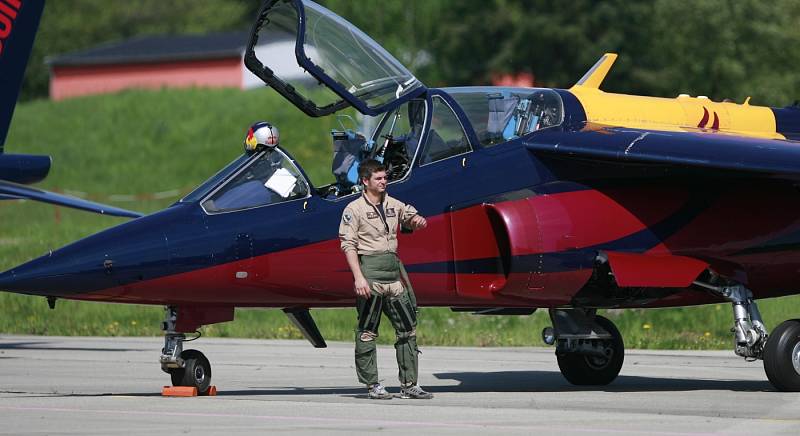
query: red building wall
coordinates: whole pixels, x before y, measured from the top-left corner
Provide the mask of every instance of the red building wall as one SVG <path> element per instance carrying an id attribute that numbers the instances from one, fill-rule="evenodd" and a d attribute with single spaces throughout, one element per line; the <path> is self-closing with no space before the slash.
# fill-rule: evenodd
<path id="1" fill-rule="evenodd" d="M 56 66 L 52 68 L 50 87 L 50 98 L 55 100 L 84 95 L 109 93 L 131 88 L 157 89 L 164 87 L 242 87 L 242 61 L 240 57 L 232 57 L 223 59 L 207 60 L 179 61 L 159 63 L 111 65 L 75 66 Z"/>

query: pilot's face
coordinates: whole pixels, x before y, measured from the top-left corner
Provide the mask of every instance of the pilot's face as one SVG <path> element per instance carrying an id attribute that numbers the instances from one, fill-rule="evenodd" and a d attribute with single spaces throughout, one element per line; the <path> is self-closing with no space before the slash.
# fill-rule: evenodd
<path id="1" fill-rule="evenodd" d="M 370 191 L 371 193 L 378 194 L 385 192 L 386 188 L 387 180 L 387 176 L 385 171 L 378 171 L 371 174 L 370 178 L 366 181 L 365 186 L 366 190 Z"/>

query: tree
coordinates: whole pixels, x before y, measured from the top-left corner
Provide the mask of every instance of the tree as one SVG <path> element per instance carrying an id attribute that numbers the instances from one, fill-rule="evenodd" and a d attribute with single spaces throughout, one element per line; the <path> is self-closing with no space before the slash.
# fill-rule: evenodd
<path id="1" fill-rule="evenodd" d="M 373 37 L 429 86 L 488 84 L 495 73 L 532 72 L 538 86 L 569 88 L 604 52 L 617 52 L 621 56 L 602 88 L 609 91 L 671 97 L 683 93 L 707 95 L 714 99 L 730 98 L 739 101 L 752 94 L 754 104 L 783 105 L 800 98 L 800 76 L 796 72 L 800 59 L 800 0 L 776 0 L 770 3 L 757 0 L 575 0 L 568 2 L 545 0 L 393 0 L 378 2 L 355 2 L 351 0 L 325 0 L 323 4 Z M 101 0 L 48 1 L 23 90 L 23 98 L 46 95 L 48 76 L 43 61 L 46 55 L 55 55 L 137 35 L 161 33 L 197 33 L 248 28 L 260 3 L 254 0 L 131 0 L 124 2 Z"/>

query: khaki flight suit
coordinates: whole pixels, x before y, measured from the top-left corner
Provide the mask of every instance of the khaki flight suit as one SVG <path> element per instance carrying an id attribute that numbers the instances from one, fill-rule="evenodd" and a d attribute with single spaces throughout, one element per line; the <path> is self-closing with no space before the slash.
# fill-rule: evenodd
<path id="1" fill-rule="evenodd" d="M 416 300 L 406 272 L 397 255 L 397 232 L 399 224 L 409 227 L 410 220 L 417 215 L 416 209 L 385 194 L 382 202 L 383 214 L 378 206 L 374 205 L 363 194 L 345 207 L 339 229 L 341 247 L 344 252 L 357 251 L 362 272 L 372 290 L 369 298 L 357 297 L 358 327 L 356 334 L 355 364 L 359 381 L 367 385 L 378 383 L 376 340 L 382 312 L 386 314 L 395 329 L 396 337 L 395 347 L 400 381 L 402 385 L 416 385 L 418 372 L 418 350 L 416 340 Z"/>

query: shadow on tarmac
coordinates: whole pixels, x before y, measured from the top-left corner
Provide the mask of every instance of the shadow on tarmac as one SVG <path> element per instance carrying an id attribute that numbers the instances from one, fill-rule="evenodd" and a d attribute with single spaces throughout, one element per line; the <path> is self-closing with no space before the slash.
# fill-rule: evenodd
<path id="1" fill-rule="evenodd" d="M 136 393 L 95 393 L 91 394 L 71 393 L 60 393 L 56 392 L 52 393 L 34 393 L 19 391 L 0 391 L 0 394 L 11 394 L 6 398 L 89 398 L 112 397 L 160 397 L 162 396 L 160 392 Z"/>
<path id="2" fill-rule="evenodd" d="M 469 372 L 435 373 L 435 377 L 442 380 L 455 380 L 461 383 L 453 386 L 431 386 L 428 390 L 434 392 L 556 392 L 571 391 L 628 392 L 659 392 L 709 390 L 751 392 L 766 392 L 775 390 L 768 381 L 657 378 L 636 376 L 620 376 L 611 384 L 603 386 L 578 386 L 570 384 L 558 371 L 503 371 L 499 372 Z"/>
<path id="3" fill-rule="evenodd" d="M 610 392 L 673 392 L 706 390 L 715 391 L 760 392 L 775 392 L 774 387 L 767 381 L 696 379 L 682 379 L 629 376 L 620 376 L 611 384 L 604 386 L 575 386 L 566 381 L 559 371 L 502 371 L 500 372 L 469 372 L 435 373 L 434 377 L 441 380 L 456 380 L 460 384 L 444 386 L 424 386 L 426 390 L 435 393 L 508 392 L 579 392 L 583 391 Z M 285 387 L 269 389 L 254 388 L 250 390 L 240 390 L 236 391 L 220 390 L 218 395 L 321 395 L 364 396 L 365 388 L 301 388 Z M 389 391 L 398 389 L 390 383 L 386 383 Z"/>
<path id="4" fill-rule="evenodd" d="M 45 341 L 38 341 L 34 342 L 8 342 L 0 343 L 0 350 L 42 350 L 65 351 L 100 351 L 109 352 L 132 351 L 147 351 L 150 349 L 132 348 L 113 348 L 105 347 L 101 348 L 97 347 L 62 347 L 50 346 L 51 342 Z"/>
<path id="5" fill-rule="evenodd" d="M 604 386 L 575 386 L 566 381 L 559 371 L 503 371 L 501 372 L 469 372 L 435 373 L 435 377 L 441 380 L 456 380 L 460 384 L 444 386 L 424 386 L 426 390 L 435 393 L 508 392 L 636 392 L 674 392 L 707 390 L 716 391 L 763 392 L 776 391 L 768 381 L 657 378 L 634 376 L 620 376 L 611 384 Z M 366 397 L 364 387 L 332 387 L 328 388 L 278 387 L 269 388 L 253 387 L 252 389 L 236 390 L 219 389 L 218 396 L 259 396 L 332 395 L 359 397 Z M 398 391 L 398 387 L 388 382 L 386 387 L 392 392 Z"/>
<path id="6" fill-rule="evenodd" d="M 503 371 L 501 372 L 470 372 L 434 373 L 435 377 L 441 380 L 457 380 L 460 384 L 445 386 L 425 386 L 425 389 L 433 393 L 544 392 L 672 392 L 707 390 L 712 391 L 765 392 L 775 392 L 769 381 L 761 381 L 654 378 L 655 377 L 620 376 L 611 384 L 604 386 L 577 386 L 569 384 L 558 371 Z M 274 387 L 268 388 L 254 387 L 249 389 L 230 390 L 220 389 L 217 395 L 221 397 L 246 396 L 276 396 L 327 395 L 366 398 L 365 387 Z M 64 394 L 24 395 L 28 397 L 106 397 L 118 396 L 141 397 L 161 397 L 159 392 L 138 393 L 132 393 Z M 399 388 L 391 384 L 386 384 L 389 390 L 397 395 Z"/>

